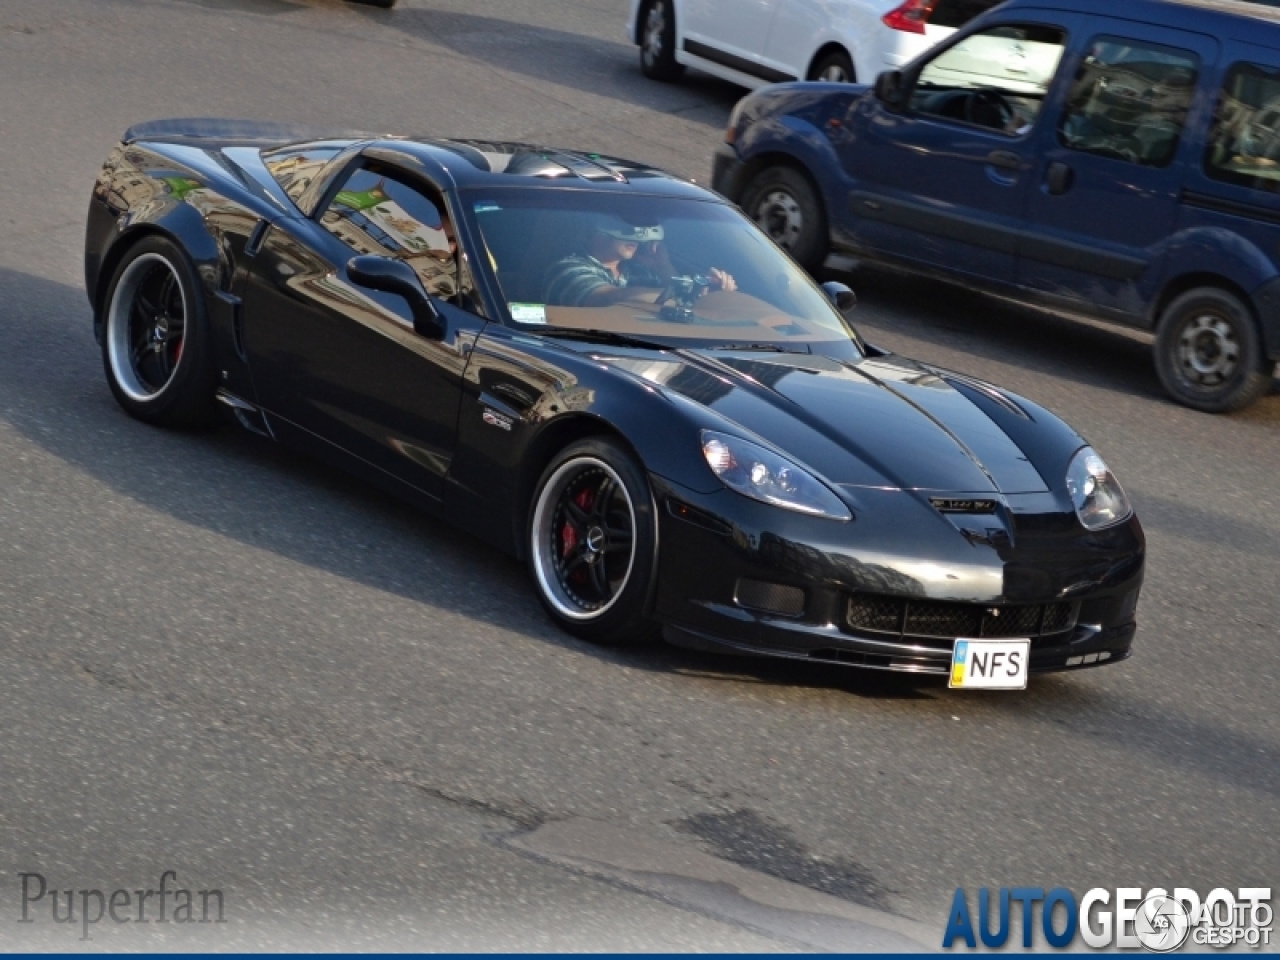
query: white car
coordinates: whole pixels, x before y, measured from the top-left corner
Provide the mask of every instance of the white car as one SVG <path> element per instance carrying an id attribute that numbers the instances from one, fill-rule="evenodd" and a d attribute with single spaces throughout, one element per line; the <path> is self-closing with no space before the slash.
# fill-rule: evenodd
<path id="1" fill-rule="evenodd" d="M 872 83 L 880 72 L 899 68 L 973 18 L 996 4 L 999 0 L 631 0 L 627 30 L 631 41 L 640 47 L 642 71 L 654 80 L 677 80 L 687 65 L 752 89 L 768 83 L 801 80 Z"/>

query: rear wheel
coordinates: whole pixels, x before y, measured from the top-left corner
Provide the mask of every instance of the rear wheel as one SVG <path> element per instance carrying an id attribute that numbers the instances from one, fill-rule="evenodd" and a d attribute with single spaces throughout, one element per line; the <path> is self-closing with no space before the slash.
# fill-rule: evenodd
<path id="1" fill-rule="evenodd" d="M 819 268 L 827 252 L 828 240 L 825 216 L 815 190 L 804 175 L 792 167 L 774 166 L 762 170 L 748 185 L 743 194 L 742 210 L 772 239 L 810 272 Z"/>
<path id="2" fill-rule="evenodd" d="M 679 79 L 685 68 L 675 60 L 675 14 L 673 0 L 647 0 L 639 14 L 641 68 L 645 76 L 659 81 L 670 82 Z"/>
<path id="3" fill-rule="evenodd" d="M 1181 294 L 1166 307 L 1159 320 L 1155 348 L 1155 362 L 1158 375 L 1165 389 L 1182 404 L 1207 412 L 1228 412 L 1242 408 L 1256 401 L 1271 386 L 1274 363 L 1266 358 L 1258 328 L 1248 307 L 1236 296 L 1222 289 L 1203 286 Z"/>
<path id="4" fill-rule="evenodd" d="M 850 58 L 844 50 L 833 50 L 822 56 L 814 65 L 807 79 L 814 81 L 845 83 L 851 83 L 856 82 L 856 75 Z"/>
<path id="5" fill-rule="evenodd" d="M 646 476 L 632 456 L 611 440 L 596 438 L 575 443 L 560 453 L 545 470 L 535 494 L 528 527 L 530 568 L 540 599 L 553 618 L 567 631 L 600 644 L 621 645 L 644 639 L 655 632 L 655 626 L 644 617 L 644 608 L 654 576 L 657 543 L 656 520 Z"/>
<path id="6" fill-rule="evenodd" d="M 160 237 L 147 237 L 134 246 L 117 267 L 106 296 L 102 348 L 105 372 L 116 401 L 131 415 L 149 423 L 166 426 L 194 426 L 209 422 L 212 413 L 215 386 L 208 327 L 195 276 L 186 257 L 172 242 Z"/>

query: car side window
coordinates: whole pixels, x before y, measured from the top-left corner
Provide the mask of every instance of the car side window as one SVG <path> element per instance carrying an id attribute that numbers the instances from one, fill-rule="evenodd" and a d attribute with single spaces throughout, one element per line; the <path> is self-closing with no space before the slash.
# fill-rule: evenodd
<path id="1" fill-rule="evenodd" d="M 1229 70 L 1216 108 L 1213 122 L 1206 144 L 1204 167 L 1206 174 L 1214 179 L 1272 193 L 1280 192 L 1280 70 L 1251 63 L 1237 63 Z"/>
<path id="2" fill-rule="evenodd" d="M 286 193 L 295 204 L 300 203 L 303 194 L 316 176 L 342 150 L 343 144 L 322 142 L 295 145 L 261 154 L 264 164 Z"/>
<path id="3" fill-rule="evenodd" d="M 914 112 L 992 129 L 1013 137 L 1029 132 L 1040 111 L 1049 86 L 1063 54 L 1066 32 L 1051 26 L 1004 24 L 970 35 L 927 61 L 920 71 L 910 99 L 910 107 Z"/>
<path id="4" fill-rule="evenodd" d="M 460 255 L 454 228 L 442 196 L 435 192 L 409 183 L 387 171 L 374 167 L 362 166 L 351 172 L 320 217 L 320 223 L 358 254 L 372 254 L 404 260 L 415 270 L 430 295 L 473 312 L 481 312 L 471 273 L 464 257 Z"/>
<path id="5" fill-rule="evenodd" d="M 1190 51 L 1116 37 L 1100 37 L 1093 42 L 1076 72 L 1059 125 L 1059 140 L 1067 148 L 1151 167 L 1164 167 L 1173 160 L 1196 85 L 1200 59 Z"/>

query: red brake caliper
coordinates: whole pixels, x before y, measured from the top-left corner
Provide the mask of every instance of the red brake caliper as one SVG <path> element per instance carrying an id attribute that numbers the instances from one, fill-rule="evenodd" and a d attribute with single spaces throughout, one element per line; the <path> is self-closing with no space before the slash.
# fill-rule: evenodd
<path id="1" fill-rule="evenodd" d="M 566 559 L 578 542 L 578 535 L 570 523 L 566 520 L 562 526 L 561 532 L 562 550 L 562 559 Z M 594 492 L 589 487 L 582 490 L 572 498 L 576 505 L 586 512 L 590 513 Z M 583 571 L 575 571 L 581 575 Z"/>

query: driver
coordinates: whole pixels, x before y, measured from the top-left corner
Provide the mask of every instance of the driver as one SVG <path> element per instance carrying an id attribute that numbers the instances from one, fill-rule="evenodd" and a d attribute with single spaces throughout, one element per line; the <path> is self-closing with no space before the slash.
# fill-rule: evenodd
<path id="1" fill-rule="evenodd" d="M 587 243 L 585 252 L 572 254 L 551 266 L 545 288 L 545 301 L 548 305 L 571 306 L 605 306 L 636 297 L 635 287 L 652 288 L 660 294 L 674 272 L 662 243 L 664 232 L 660 225 L 645 226 L 630 224 L 617 217 L 606 215 L 599 218 Z M 728 273 L 714 268 L 709 271 L 709 289 L 736 290 L 736 282 Z"/>

